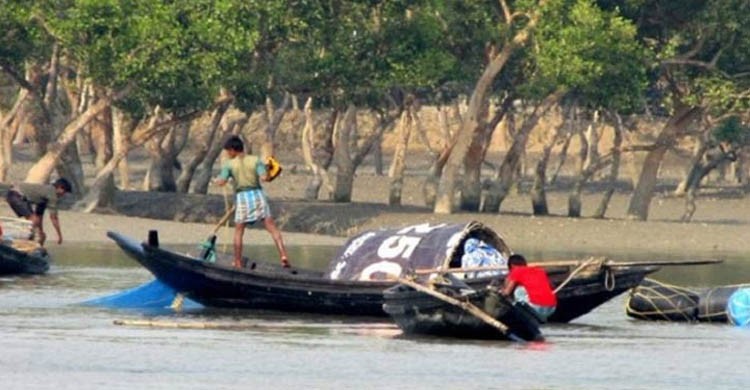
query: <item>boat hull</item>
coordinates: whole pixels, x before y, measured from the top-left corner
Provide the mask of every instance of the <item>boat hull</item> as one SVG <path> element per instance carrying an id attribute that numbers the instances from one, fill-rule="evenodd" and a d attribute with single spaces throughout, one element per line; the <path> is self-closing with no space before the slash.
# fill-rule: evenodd
<path id="1" fill-rule="evenodd" d="M 0 275 L 36 275 L 46 273 L 49 269 L 49 255 L 42 249 L 38 249 L 28 253 L 16 249 L 4 244 L 0 244 Z"/>
<path id="2" fill-rule="evenodd" d="M 543 337 L 539 327 L 539 321 L 528 309 L 518 305 L 514 305 L 498 294 L 488 290 L 478 291 L 466 297 L 455 297 L 455 299 L 464 300 L 481 309 L 491 317 L 508 327 L 507 333 L 502 331 L 458 306 L 451 304 L 427 294 L 416 291 L 405 285 L 398 285 L 384 292 L 384 311 L 389 314 L 405 334 L 416 334 L 445 337 L 476 339 L 521 339 L 527 341 L 542 341 Z M 450 291 L 438 288 L 439 292 L 450 295 Z"/>
<path id="3" fill-rule="evenodd" d="M 206 262 L 146 243 L 142 243 L 110 231 L 109 236 L 132 258 L 149 270 L 157 279 L 193 300 L 206 306 L 230 308 L 266 309 L 292 312 L 373 316 L 387 316 L 382 307 L 384 302 L 383 291 L 394 286 L 396 282 L 384 281 L 356 281 L 330 280 L 320 271 L 282 268 L 274 264 L 261 262 L 251 263 L 242 269 L 237 269 L 228 264 Z M 573 279 L 558 293 L 558 313 L 549 320 L 567 322 L 586 313 L 615 296 L 638 284 L 649 273 L 655 271 L 658 267 L 633 267 L 627 270 L 613 270 L 615 288 L 608 290 L 604 283 L 606 275 L 581 276 Z M 561 284 L 568 274 L 567 270 L 551 270 L 550 275 L 553 284 Z M 492 279 L 486 278 L 466 281 L 475 290 L 483 290 Z"/>

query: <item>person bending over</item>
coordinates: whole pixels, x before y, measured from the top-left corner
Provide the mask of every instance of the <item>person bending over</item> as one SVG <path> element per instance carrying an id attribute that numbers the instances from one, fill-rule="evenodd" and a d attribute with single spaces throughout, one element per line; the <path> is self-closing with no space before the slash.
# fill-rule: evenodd
<path id="1" fill-rule="evenodd" d="M 51 184 L 43 184 L 21 183 L 14 185 L 8 192 L 6 196 L 6 201 L 18 217 L 24 218 L 32 222 L 34 236 L 42 247 L 47 238 L 43 228 L 43 216 L 46 210 L 49 209 L 49 215 L 58 237 L 57 243 L 62 245 L 63 239 L 58 214 L 58 200 L 68 193 L 71 193 L 72 189 L 70 182 L 64 178 L 60 178 Z"/>
<path id="2" fill-rule="evenodd" d="M 280 231 L 277 227 L 272 216 L 267 198 L 261 186 L 261 181 L 270 181 L 266 167 L 259 156 L 245 153 L 243 141 L 238 136 L 233 136 L 225 142 L 224 149 L 229 158 L 223 165 L 216 182 L 220 186 L 226 185 L 229 179 L 233 180 L 236 194 L 235 199 L 234 265 L 238 268 L 242 267 L 242 252 L 244 231 L 247 224 L 252 224 L 258 221 L 263 221 L 265 229 L 269 232 L 275 243 L 283 267 L 290 267 L 286 250 Z"/>
<path id="3" fill-rule="evenodd" d="M 539 316 L 544 322 L 554 312 L 557 304 L 557 299 L 552 289 L 548 276 L 542 267 L 528 266 L 525 258 L 519 254 L 514 254 L 509 257 L 508 261 L 509 273 L 506 277 L 501 293 L 508 297 L 513 296 L 514 300 L 518 302 L 523 302 L 529 305 Z"/>

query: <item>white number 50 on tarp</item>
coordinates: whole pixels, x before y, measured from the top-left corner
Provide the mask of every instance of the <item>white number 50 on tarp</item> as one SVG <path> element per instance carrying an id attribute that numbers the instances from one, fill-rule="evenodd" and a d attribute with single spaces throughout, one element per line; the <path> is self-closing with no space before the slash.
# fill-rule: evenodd
<path id="1" fill-rule="evenodd" d="M 385 239 L 377 250 L 378 257 L 385 259 L 392 259 L 397 257 L 401 257 L 405 259 L 409 258 L 418 245 L 422 238 L 411 236 L 397 235 Z"/>

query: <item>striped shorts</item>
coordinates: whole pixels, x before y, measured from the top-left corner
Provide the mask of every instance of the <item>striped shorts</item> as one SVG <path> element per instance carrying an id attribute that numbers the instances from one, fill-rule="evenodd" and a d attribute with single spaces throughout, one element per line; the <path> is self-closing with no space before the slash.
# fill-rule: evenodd
<path id="1" fill-rule="evenodd" d="M 253 223 L 264 219 L 271 216 L 271 213 L 268 201 L 265 195 L 261 189 L 252 189 L 236 193 L 235 208 L 235 223 Z"/>

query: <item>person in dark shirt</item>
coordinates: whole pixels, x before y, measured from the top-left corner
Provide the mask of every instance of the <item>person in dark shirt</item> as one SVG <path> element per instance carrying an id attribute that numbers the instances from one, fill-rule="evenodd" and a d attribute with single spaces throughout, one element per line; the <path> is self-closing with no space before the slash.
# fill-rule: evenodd
<path id="1" fill-rule="evenodd" d="M 545 321 L 554 311 L 557 304 L 557 299 L 552 289 L 548 276 L 542 267 L 528 266 L 526 260 L 522 255 L 514 254 L 509 257 L 508 261 L 509 273 L 506 277 L 501 293 L 509 297 L 512 296 L 514 300 L 526 303 L 538 314 L 541 319 Z"/>
<path id="2" fill-rule="evenodd" d="M 61 197 L 72 191 L 72 187 L 69 181 L 63 177 L 50 184 L 43 184 L 21 183 L 13 186 L 8 192 L 6 196 L 6 201 L 18 217 L 24 218 L 32 222 L 35 237 L 40 245 L 44 245 L 46 238 L 46 234 L 43 228 L 43 216 L 46 210 L 50 211 L 49 215 L 58 237 L 57 243 L 62 245 L 63 239 L 58 214 L 58 202 Z"/>

